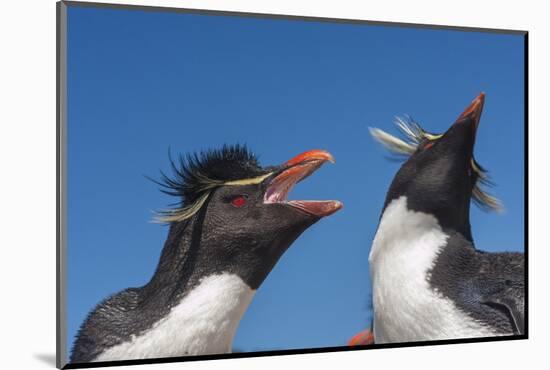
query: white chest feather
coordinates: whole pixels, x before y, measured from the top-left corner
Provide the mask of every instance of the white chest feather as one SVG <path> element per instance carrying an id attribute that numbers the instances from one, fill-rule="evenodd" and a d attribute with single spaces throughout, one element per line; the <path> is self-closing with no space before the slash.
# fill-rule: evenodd
<path id="1" fill-rule="evenodd" d="M 493 331 L 477 322 L 458 309 L 452 301 L 431 289 L 427 280 L 429 271 L 432 267 L 439 252 L 446 244 L 447 236 L 442 230 L 435 217 L 421 212 L 414 212 L 407 209 L 407 198 L 403 196 L 392 201 L 385 210 L 373 242 L 369 259 L 373 288 L 374 324 L 375 343 L 419 341 L 487 336 L 496 335 Z"/>
<path id="2" fill-rule="evenodd" d="M 203 279 L 200 284 L 184 297 L 178 305 L 173 307 L 167 316 L 155 323 L 152 328 L 127 342 L 122 343 L 103 352 L 93 361 L 104 361 L 167 357 L 191 355 L 225 353 L 230 352 L 234 335 L 238 325 L 255 292 L 236 275 L 223 274 L 209 276 Z"/>

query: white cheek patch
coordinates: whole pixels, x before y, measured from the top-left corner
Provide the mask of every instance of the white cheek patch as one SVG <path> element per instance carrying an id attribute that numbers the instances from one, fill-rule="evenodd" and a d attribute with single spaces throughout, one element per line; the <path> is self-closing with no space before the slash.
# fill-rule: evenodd
<path id="1" fill-rule="evenodd" d="M 108 349 L 92 361 L 108 361 L 168 357 L 192 355 L 213 354 L 227 353 L 231 351 L 233 338 L 240 321 L 255 293 L 239 276 L 231 274 L 221 274 L 206 277 L 175 306 L 171 310 L 168 315 L 154 324 L 152 328 L 137 336 L 133 336 L 131 340 Z"/>
<path id="2" fill-rule="evenodd" d="M 446 244 L 448 236 L 444 233 L 435 217 L 425 213 L 407 210 L 407 198 L 403 196 L 389 203 L 383 214 L 369 256 L 370 269 L 373 287 L 374 325 L 375 343 L 419 341 L 492 336 L 498 335 L 488 327 L 476 321 L 458 309 L 451 300 L 432 290 L 427 279 L 439 252 Z"/>

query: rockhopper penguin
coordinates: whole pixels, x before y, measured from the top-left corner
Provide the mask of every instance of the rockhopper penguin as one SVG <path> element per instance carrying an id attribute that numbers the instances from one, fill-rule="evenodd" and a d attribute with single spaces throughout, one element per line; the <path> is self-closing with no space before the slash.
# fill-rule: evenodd
<path id="1" fill-rule="evenodd" d="M 374 309 L 374 343 L 406 342 L 524 334 L 524 255 L 520 253 L 488 253 L 475 249 L 469 218 L 471 200 L 487 209 L 497 209 L 501 207 L 498 200 L 484 191 L 482 186 L 488 182 L 487 172 L 475 161 L 473 154 L 475 139 L 485 97 L 483 92 L 473 101 L 444 134 L 440 135 L 427 132 L 416 123 L 398 120 L 398 125 L 407 137 L 405 141 L 377 129 L 370 130 L 374 137 L 394 152 L 408 156 L 390 185 L 369 257 Z"/>
<path id="2" fill-rule="evenodd" d="M 237 145 L 182 158 L 176 163 L 171 160 L 174 177 L 163 176 L 160 182 L 166 193 L 182 198 L 176 208 L 159 212 L 159 220 L 169 224 L 169 232 L 154 275 L 146 285 L 138 288 L 129 288 L 103 300 L 87 317 L 80 329 L 72 350 L 71 363 L 77 363 L 223 353 L 230 352 L 235 331 L 254 294 L 281 256 L 300 234 L 323 217 L 338 211 L 343 205 L 337 201 L 287 201 L 287 195 L 294 185 L 308 176 L 327 161 L 334 162 L 331 154 L 322 150 L 312 150 L 299 155 L 280 166 L 261 167 L 256 158 L 246 147 Z"/>

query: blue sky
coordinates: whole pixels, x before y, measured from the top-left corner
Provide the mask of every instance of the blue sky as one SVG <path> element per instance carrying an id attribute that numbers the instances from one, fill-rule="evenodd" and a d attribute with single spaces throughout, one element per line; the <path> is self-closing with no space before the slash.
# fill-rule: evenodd
<path id="1" fill-rule="evenodd" d="M 476 144 L 476 159 L 489 170 L 497 186 L 492 191 L 505 202 L 505 214 L 484 213 L 473 206 L 471 223 L 478 249 L 523 251 L 524 219 L 523 36 L 318 22 L 69 7 L 68 16 L 68 335 L 69 347 L 82 320 L 100 299 L 125 288 L 143 285 L 152 277 L 168 228 L 150 222 L 153 211 L 174 202 L 143 175 L 158 176 L 160 170 L 168 170 L 168 147 L 175 153 L 186 153 L 233 143 L 247 143 L 265 165 L 282 163 L 300 152 L 315 148 L 328 149 L 336 159 L 336 165 L 327 165 L 293 189 L 290 199 L 340 199 L 345 209 L 311 227 L 288 250 L 257 293 L 238 330 L 233 346 L 243 351 L 320 347 L 344 345 L 353 334 L 367 326 L 370 317 L 368 255 L 387 188 L 400 163 L 388 161 L 386 152 L 368 136 L 369 125 L 392 131 L 394 115 L 409 114 L 431 131 L 444 131 L 479 92 L 488 94 Z"/>

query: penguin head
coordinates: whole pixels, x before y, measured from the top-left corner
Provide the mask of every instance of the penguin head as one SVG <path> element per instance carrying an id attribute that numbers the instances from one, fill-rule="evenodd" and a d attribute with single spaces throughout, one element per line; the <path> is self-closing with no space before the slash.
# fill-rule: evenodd
<path id="1" fill-rule="evenodd" d="M 236 273 L 253 289 L 257 289 L 283 253 L 304 230 L 321 219 L 339 210 L 343 205 L 337 201 L 288 201 L 287 196 L 294 185 L 308 176 L 328 161 L 334 162 L 331 154 L 322 150 L 314 150 L 303 153 L 280 165 L 263 167 L 258 163 L 257 159 L 246 147 L 237 145 L 180 158 L 177 162 L 171 160 L 174 176 L 162 175 L 164 192 L 180 197 L 181 201 L 175 208 L 159 212 L 157 220 L 171 225 L 171 234 L 177 235 L 179 230 L 192 228 L 198 264 L 210 273 Z M 182 247 L 175 243 L 174 248 Z"/>
<path id="2" fill-rule="evenodd" d="M 443 226 L 451 227 L 462 232 L 470 239 L 469 212 L 471 199 L 484 210 L 501 210 L 500 202 L 484 190 L 481 186 L 490 184 L 487 173 L 474 157 L 474 148 L 477 130 L 486 96 L 482 92 L 459 116 L 443 135 L 427 132 L 416 123 L 398 120 L 398 125 L 408 138 L 404 141 L 377 129 L 372 129 L 371 132 L 375 138 L 393 151 L 408 157 L 392 181 L 386 200 L 386 205 L 392 200 L 406 195 L 409 208 L 434 215 Z"/>

